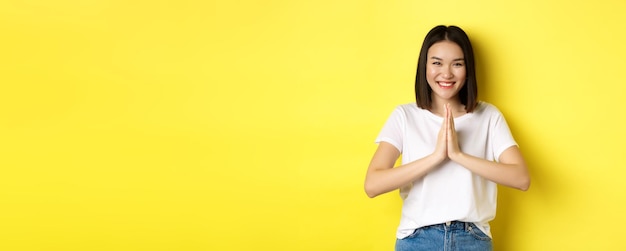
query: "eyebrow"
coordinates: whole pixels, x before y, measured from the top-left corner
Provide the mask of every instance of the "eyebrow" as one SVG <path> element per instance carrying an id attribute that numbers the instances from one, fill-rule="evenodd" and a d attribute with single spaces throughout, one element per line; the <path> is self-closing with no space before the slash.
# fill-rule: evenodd
<path id="1" fill-rule="evenodd" d="M 453 60 L 451 61 L 464 61 L 464 58 L 458 58 Z M 442 59 L 434 56 L 432 57 L 431 58 L 431 59 L 440 60 L 444 60 Z"/>

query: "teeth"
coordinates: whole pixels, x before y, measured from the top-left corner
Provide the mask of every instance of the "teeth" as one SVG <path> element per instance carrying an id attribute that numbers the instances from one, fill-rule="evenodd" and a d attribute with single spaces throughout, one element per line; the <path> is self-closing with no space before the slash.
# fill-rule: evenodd
<path id="1" fill-rule="evenodd" d="M 448 87 L 453 85 L 453 82 L 439 82 L 439 86 L 440 85 L 444 87 Z"/>

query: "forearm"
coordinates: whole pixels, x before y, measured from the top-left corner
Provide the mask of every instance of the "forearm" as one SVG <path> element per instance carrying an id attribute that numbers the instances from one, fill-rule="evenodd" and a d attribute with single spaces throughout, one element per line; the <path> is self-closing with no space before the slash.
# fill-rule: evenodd
<path id="1" fill-rule="evenodd" d="M 434 155 L 429 155 L 421 159 L 393 168 L 379 169 L 371 168 L 367 175 L 365 183 L 365 190 L 368 196 L 372 198 L 377 196 L 400 188 L 424 176 L 441 162 L 441 158 Z"/>
<path id="2" fill-rule="evenodd" d="M 460 153 L 450 157 L 451 159 L 472 172 L 484 178 L 499 184 L 525 191 L 529 188 L 530 182 L 530 178 L 525 164 L 523 161 L 515 163 L 501 163 L 487 160 L 463 153 Z"/>

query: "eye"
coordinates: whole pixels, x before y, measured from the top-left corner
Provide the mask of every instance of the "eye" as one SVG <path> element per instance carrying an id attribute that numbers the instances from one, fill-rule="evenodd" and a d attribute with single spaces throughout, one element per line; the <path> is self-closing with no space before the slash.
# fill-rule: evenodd
<path id="1" fill-rule="evenodd" d="M 433 61 L 432 64 L 435 65 L 441 65 L 441 62 L 437 61 Z"/>
<path id="2" fill-rule="evenodd" d="M 465 65 L 463 63 L 459 62 L 458 63 L 454 63 L 454 66 L 458 67 L 462 67 Z"/>

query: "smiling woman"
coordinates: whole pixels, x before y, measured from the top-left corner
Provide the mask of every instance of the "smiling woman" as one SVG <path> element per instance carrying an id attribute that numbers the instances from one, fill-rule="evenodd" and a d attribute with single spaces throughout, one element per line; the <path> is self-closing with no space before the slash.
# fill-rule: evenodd
<path id="1" fill-rule="evenodd" d="M 471 51 L 460 43 L 467 77 L 458 95 L 465 107 L 450 105 L 460 151 L 469 151 L 465 145 L 485 136 L 469 126 L 477 115 L 494 111 L 481 100 L 493 104 L 503 113 L 532 173 L 532 188 L 524 193 L 499 185 L 496 220 L 490 221 L 494 250 L 626 250 L 626 242 L 621 241 L 626 209 L 626 167 L 624 115 L 626 84 L 620 76 L 626 54 L 625 0 L 573 1 L 558 0 L 500 1 L 384 1 L 184 0 L 180 1 L 126 0 L 40 0 L 36 1 L 0 1 L 0 171 L 0 250 L 22 251 L 39 250 L 193 251 L 206 250 L 389 250 L 395 244 L 402 202 L 396 191 L 381 194 L 373 184 L 370 199 L 362 192 L 366 167 L 378 145 L 372 143 L 393 106 L 414 101 L 415 68 L 420 57 L 419 98 L 426 113 L 421 138 L 430 142 L 417 149 L 402 148 L 402 159 L 415 158 L 419 151 L 433 151 L 446 109 L 434 103 L 426 77 L 427 67 L 455 67 L 446 61 L 440 66 L 427 64 L 427 49 L 454 38 L 429 40 L 420 58 L 421 41 L 434 24 L 457 23 L 471 36 L 476 66 L 474 74 Z M 451 69 L 450 76 L 437 76 L 438 88 L 457 85 L 458 74 Z M 416 187 L 401 189 L 406 208 L 417 192 Z M 437 187 L 447 192 L 460 186 L 452 178 Z M 470 196 L 446 204 L 464 206 Z M 479 79 L 477 97 L 471 89 L 474 78 Z M 524 178 L 517 183 L 502 183 L 523 189 Z M 430 206 L 424 214 L 447 210 Z M 460 167 L 451 169 L 465 175 L 471 170 Z M 422 179 L 428 183 L 435 170 Z M 413 102 L 406 111 L 420 108 Z M 451 222 L 450 228 L 467 227 Z M 470 234 L 481 234 L 472 226 Z"/>
<path id="2" fill-rule="evenodd" d="M 433 102 L 433 112 L 441 116 L 445 114 L 442 109 L 445 101 L 459 101 L 453 97 L 464 87 L 466 78 L 466 69 L 463 56 L 463 52 L 460 47 L 456 43 L 446 40 L 436 43 L 431 46 L 428 51 L 428 56 L 426 70 L 426 78 L 432 92 Z M 465 109 L 457 109 L 452 112 L 457 116 L 465 113 Z M 452 107 L 461 107 L 457 104 Z"/>
<path id="3" fill-rule="evenodd" d="M 469 39 L 463 30 L 454 26 L 437 26 L 428 33 L 423 44 L 418 65 L 416 83 L 416 103 L 398 106 L 385 124 L 376 141 L 379 145 L 369 165 L 365 182 L 366 193 L 371 197 L 399 189 L 404 199 L 401 220 L 396 235 L 396 250 L 456 250 L 454 246 L 469 250 L 492 250 L 492 242 L 489 222 L 496 217 L 497 184 L 524 190 L 528 190 L 530 179 L 526 165 L 504 118 L 495 106 L 475 100 L 477 92 L 472 48 Z M 395 163 L 402 154 L 402 165 L 394 168 Z"/>

